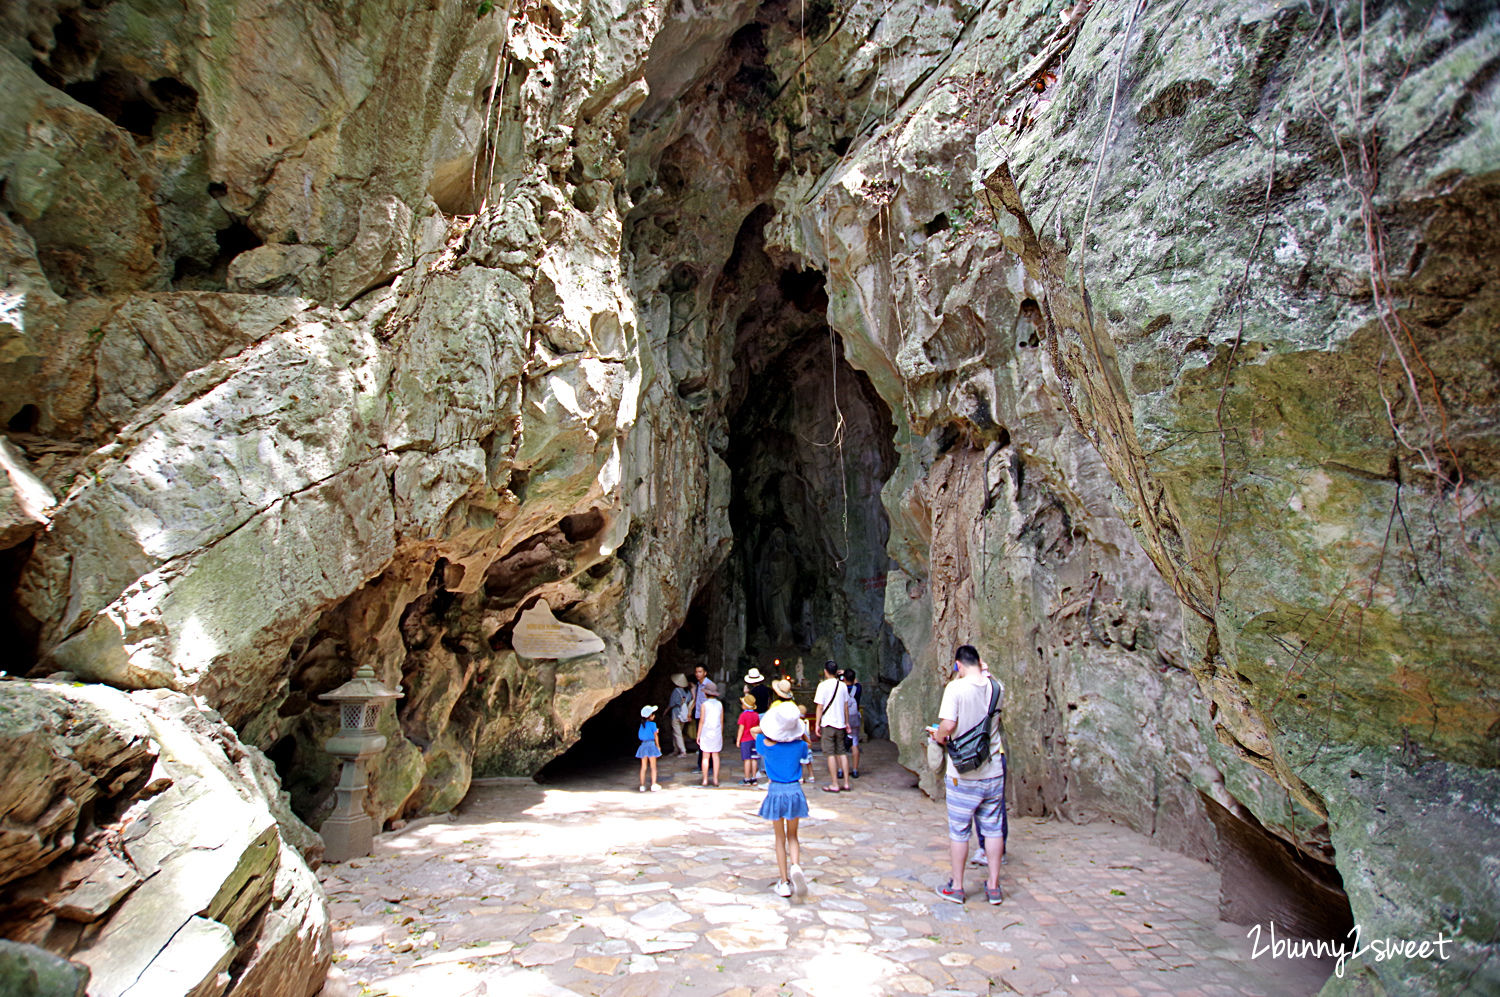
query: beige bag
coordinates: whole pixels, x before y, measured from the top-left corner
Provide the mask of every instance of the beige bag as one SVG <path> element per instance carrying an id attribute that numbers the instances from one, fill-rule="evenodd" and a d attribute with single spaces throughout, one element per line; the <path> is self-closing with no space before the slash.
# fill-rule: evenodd
<path id="1" fill-rule="evenodd" d="M 941 774 L 945 773 L 946 754 L 943 747 L 939 745 L 929 737 L 926 744 L 927 764 L 931 771 Z"/>

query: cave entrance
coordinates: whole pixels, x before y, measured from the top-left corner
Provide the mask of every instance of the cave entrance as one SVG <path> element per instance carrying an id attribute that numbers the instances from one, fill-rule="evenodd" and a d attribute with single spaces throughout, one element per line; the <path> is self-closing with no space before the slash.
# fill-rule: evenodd
<path id="1" fill-rule="evenodd" d="M 767 252 L 762 233 L 772 211 L 762 206 L 746 217 L 706 309 L 683 306 L 682 312 L 723 316 L 720 336 L 733 329 L 733 362 L 725 392 L 716 396 L 702 370 L 684 371 L 677 393 L 707 418 L 723 413 L 722 456 L 731 470 L 731 554 L 695 597 L 679 630 L 661 645 L 655 665 L 640 683 L 621 694 L 583 725 L 575 745 L 537 773 L 542 780 L 583 773 L 603 761 L 632 757 L 641 705 L 657 704 L 664 751 L 670 751 L 670 729 L 665 714 L 672 674 L 702 663 L 723 690 L 727 726 L 732 727 L 745 674 L 754 666 L 771 679 L 777 670 L 801 680 L 795 698 L 809 705 L 825 659 L 854 670 L 863 688 L 862 706 L 867 736 L 886 737 L 886 697 L 910 669 L 910 658 L 884 618 L 885 582 L 894 564 L 885 549 L 890 530 L 880 491 L 897 466 L 893 416 L 866 376 L 848 363 L 840 338 L 828 325 L 825 274 Z M 698 283 L 682 280 L 666 289 L 685 293 Z"/>
<path id="2" fill-rule="evenodd" d="M 864 689 L 862 705 L 868 735 L 886 737 L 885 699 L 909 669 L 909 657 L 884 618 L 884 588 L 893 563 L 885 548 L 890 530 L 880 491 L 897 466 L 892 414 L 867 377 L 848 363 L 840 337 L 829 327 L 825 274 L 767 249 L 763 234 L 773 212 L 763 205 L 746 217 L 714 293 L 734 325 L 733 367 L 724 408 L 728 443 L 722 453 L 733 475 L 729 516 L 735 542 L 715 586 L 714 617 L 707 624 L 710 673 L 728 680 L 733 693 L 750 667 L 802 678 L 797 698 L 808 703 L 826 658 L 854 670 Z"/>
<path id="3" fill-rule="evenodd" d="M 826 658 L 854 670 L 864 690 L 861 704 L 868 736 L 888 736 L 885 705 L 888 694 L 910 669 L 910 659 L 884 617 L 885 578 L 894 565 L 885 548 L 890 530 L 880 491 L 898 466 L 891 412 L 866 376 L 847 361 L 842 340 L 829 326 L 825 274 L 765 246 L 764 231 L 773 211 L 762 205 L 745 219 L 716 291 L 735 323 L 733 365 L 725 411 L 728 444 L 723 453 L 732 475 L 730 518 L 734 542 L 718 588 L 728 604 L 720 607 L 717 633 L 710 623 L 710 645 L 726 650 L 722 673 L 737 691 L 739 678 L 753 665 L 769 675 L 779 658 L 782 672 L 803 680 L 797 699 L 808 704 Z"/>
<path id="4" fill-rule="evenodd" d="M 711 608 L 719 602 L 715 577 L 698 595 L 687 614 L 685 623 L 659 648 L 655 664 L 639 683 L 617 696 L 581 726 L 578 741 L 538 771 L 535 778 L 540 782 L 553 782 L 597 774 L 600 768 L 635 756 L 641 707 L 649 704 L 659 707 L 656 715 L 663 755 L 672 753 L 672 735 L 666 709 L 673 687 L 671 677 L 675 672 L 690 675 L 695 665 L 705 661 Z M 669 774 L 664 767 L 660 774 L 663 781 L 670 781 Z"/>
<path id="5" fill-rule="evenodd" d="M 768 673 L 778 658 L 783 672 L 802 679 L 807 700 L 827 658 L 854 670 L 862 685 L 866 727 L 870 736 L 886 736 L 885 699 L 909 668 L 904 650 L 883 616 L 886 576 L 894 565 L 885 549 L 890 527 L 879 493 L 897 464 L 891 413 L 865 376 L 847 363 L 841 340 L 827 327 L 823 274 L 786 268 L 777 275 L 779 307 L 766 313 L 753 309 L 742 325 L 736 356 L 736 390 L 728 421 L 729 445 L 726 454 L 733 480 L 730 516 L 735 545 L 725 569 L 733 583 L 721 587 L 743 593 L 740 612 L 731 617 L 745 636 L 738 667 L 728 673 L 733 680 L 753 665 Z"/>

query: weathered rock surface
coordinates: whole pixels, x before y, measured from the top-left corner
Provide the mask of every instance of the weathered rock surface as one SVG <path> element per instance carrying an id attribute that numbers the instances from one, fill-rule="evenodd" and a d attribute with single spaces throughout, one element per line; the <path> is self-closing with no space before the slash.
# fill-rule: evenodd
<path id="1" fill-rule="evenodd" d="M 906 83 L 834 170 L 783 188 L 779 241 L 829 268 L 830 316 L 853 358 L 888 399 L 903 398 L 913 431 L 937 435 L 937 456 L 904 460 L 888 488 L 893 552 L 920 594 L 915 607 L 887 606 L 919 668 L 897 699 L 897 728 L 913 746 L 935 698 L 937 666 L 958 634 L 987 637 L 1017 700 L 1013 737 L 1041 719 L 1042 750 L 1015 758 L 1025 806 L 1030 760 L 1079 763 L 1068 787 L 1136 814 L 1143 798 L 1195 811 L 1189 787 L 1236 802 L 1310 858 L 1333 857 L 1363 929 L 1395 937 L 1459 936 L 1455 957 L 1418 976 L 1385 962 L 1367 970 L 1389 992 L 1429 992 L 1494 972 L 1493 888 L 1455 871 L 1479 858 L 1447 835 L 1464 825 L 1475 842 L 1495 839 L 1493 659 L 1498 551 L 1494 539 L 1494 248 L 1494 94 L 1494 18 L 1438 5 L 1416 19 L 1401 5 L 1310 11 L 1300 4 L 1163 10 L 1076 4 L 1056 20 L 1027 4 L 925 17 L 922 31 L 891 49 L 891 78 Z M 1004 536 L 1043 540 L 1026 553 L 949 537 L 1020 491 L 989 467 L 1007 457 L 993 424 L 1003 425 L 1027 480 L 1059 495 L 1050 531 L 1023 502 Z M 1395 898 L 1374 884 L 1409 880 L 1410 848 L 1436 849 L 1427 861 L 1449 884 Z M 1161 680 L 1196 678 L 1197 694 L 1161 697 L 1135 630 L 1163 648 Z M 928 498 L 981 456 L 989 459 L 968 506 Z M 1187 646 L 1179 660 L 1161 613 L 1163 583 L 1183 601 Z M 1044 698 L 1061 692 L 1070 709 L 1064 754 Z M 1069 574 L 1066 543 L 1088 539 L 1088 574 Z M 1147 788 L 1094 751 L 1156 771 Z M 1081 654 L 1060 621 L 1067 618 L 1104 647 Z M 1044 672 L 1022 666 L 1026 654 L 1076 659 Z M 1111 656 L 1135 661 L 1139 672 L 1088 673 Z M 996 597 L 983 593 L 984 567 L 1013 581 Z M 1401 819 L 1372 824 L 1385 802 L 1400 799 Z M 820 46 L 814 61 L 842 59 L 837 37 Z M 1204 751 L 1173 713 L 1208 732 Z M 865 32 L 865 60 L 885 35 Z M 1161 576 L 1139 570 L 1143 550 Z M 1116 509 L 1141 543 L 1123 537 Z"/>
<path id="2" fill-rule="evenodd" d="M 84 997 L 89 975 L 87 967 L 71 962 L 37 947 L 0 939 L 0 990 L 13 997 Z"/>
<path id="3" fill-rule="evenodd" d="M 321 987 L 330 954 L 328 917 L 322 891 L 306 862 L 320 856 L 322 842 L 289 812 L 262 756 L 243 745 L 225 723 L 181 694 L 156 691 L 128 694 L 101 686 L 6 680 L 0 705 L 0 743 L 8 760 L 0 793 L 0 879 L 7 887 L 0 928 L 10 938 L 43 946 L 92 970 L 89 994 L 247 994 L 307 997 Z"/>
<path id="4" fill-rule="evenodd" d="M 0 440 L 0 513 L 0 549 L 13 547 L 32 536 L 48 524 L 48 514 L 56 502 L 49 490 L 34 474 L 24 458 L 8 440 Z"/>
<path id="5" fill-rule="evenodd" d="M 1420 979 L 1380 963 L 1357 984 L 1415 993 L 1495 975 L 1495 877 L 1475 874 L 1474 843 L 1496 839 L 1496 420 L 1496 31 L 1493 5 L 1319 5 L 967 3 L 486 5 L 208 6 L 196 20 L 120 0 L 104 6 L 37 3 L 8 7 L 0 70 L 16 99 L 0 117 L 0 416 L 59 505 L 6 565 L 19 576 L 11 627 L 43 670 L 197 694 L 276 761 L 301 812 L 316 818 L 333 776 L 321 746 L 334 720 L 315 699 L 366 662 L 408 696 L 381 720 L 390 745 L 374 765 L 369 807 L 378 819 L 452 807 L 475 774 L 531 772 L 578 738 L 583 721 L 651 672 L 660 646 L 728 677 L 762 653 L 836 654 L 859 667 L 877 704 L 898 677 L 889 724 L 913 766 L 953 644 L 977 642 L 1007 686 L 1015 805 L 1022 812 L 1115 818 L 1195 855 L 1215 849 L 1206 808 L 1342 878 L 1356 922 L 1381 937 L 1458 936 L 1457 955 Z M 565 661 L 521 657 L 509 641 L 517 617 L 544 597 L 559 619 L 600 635 L 603 652 Z M 62 825 L 4 846 L 31 864 L 69 848 Z"/>
<path id="6" fill-rule="evenodd" d="M 34 637 L 41 666 L 125 687 L 168 687 L 199 695 L 296 774 L 292 787 L 309 815 L 327 798 L 329 767 L 317 757 L 332 714 L 315 697 L 345 678 L 355 658 L 409 691 L 369 796 L 377 819 L 453 805 L 473 771 L 531 771 L 577 736 L 580 723 L 641 674 L 727 546 L 728 471 L 655 371 L 623 284 L 616 178 L 628 115 L 646 95 L 636 80 L 659 13 L 641 10 L 608 30 L 576 16 L 528 20 L 389 5 L 343 16 L 307 10 L 210 11 L 204 34 L 144 6 L 19 10 L 36 73 L 12 66 L 32 94 L 31 131 L 84 120 L 140 158 L 150 209 L 115 199 L 123 234 L 154 224 L 156 270 L 137 279 L 103 254 L 78 275 L 60 265 L 62 238 L 29 201 L 7 204 L 23 225 L 8 241 L 15 319 L 7 327 L 4 416 L 24 429 L 34 469 L 63 496 L 49 532 L 22 569 L 17 628 Z M 508 648 L 509 627 L 537 598 L 606 639 L 604 652 L 563 666 L 517 658 Z M 470 198 L 493 210 L 450 224 L 427 193 L 438 164 L 470 163 Z M 60 157 L 55 184 L 80 187 L 110 162 Z M 214 254 L 187 251 L 207 237 Z"/>

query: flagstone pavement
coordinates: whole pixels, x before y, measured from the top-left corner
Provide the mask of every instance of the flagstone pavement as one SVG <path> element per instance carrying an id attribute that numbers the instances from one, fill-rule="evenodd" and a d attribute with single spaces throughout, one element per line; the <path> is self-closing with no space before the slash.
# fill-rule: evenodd
<path id="1" fill-rule="evenodd" d="M 465 997 L 515 995 L 638 997 L 678 994 L 718 997 L 1025 994 L 1201 997 L 1315 994 L 1333 967 L 1327 961 L 1252 958 L 1246 928 L 1217 921 L 1218 876 L 1209 865 L 1155 847 L 1144 837 L 1109 822 L 1083 826 L 1025 817 L 1012 820 L 1002 906 L 984 904 L 982 869 L 970 866 L 965 906 L 938 898 L 933 887 L 946 880 L 946 834 L 941 805 L 922 795 L 888 743 L 875 742 L 851 794 L 825 794 L 808 785 L 812 815 L 800 833 L 810 893 L 803 901 L 778 898 L 771 828 L 754 814 L 765 790 L 744 788 L 726 765 L 722 789 L 702 789 L 687 764 L 663 758 L 661 792 L 637 793 L 633 759 L 547 785 L 517 779 L 478 784 L 455 814 L 422 820 L 377 837 L 374 856 L 322 868 L 334 925 L 335 964 L 322 997 Z"/>

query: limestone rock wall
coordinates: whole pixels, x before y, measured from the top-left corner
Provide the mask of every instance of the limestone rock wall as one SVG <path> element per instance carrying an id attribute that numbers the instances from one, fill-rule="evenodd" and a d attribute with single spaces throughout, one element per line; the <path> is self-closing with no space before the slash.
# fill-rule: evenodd
<path id="1" fill-rule="evenodd" d="M 4 71 L 18 96 L 4 120 L 7 288 L 0 412 L 57 501 L 45 536 L 12 556 L 19 579 L 12 627 L 42 673 L 57 670 L 127 688 L 170 688 L 200 696 L 281 766 L 303 812 L 317 818 L 334 774 L 321 745 L 335 719 L 316 699 L 365 662 L 406 691 L 371 783 L 376 820 L 453 806 L 474 772 L 530 772 L 575 739 L 581 722 L 643 673 L 727 548 L 728 472 L 668 385 L 627 292 L 620 255 L 624 129 L 646 93 L 640 69 L 661 12 L 383 4 L 340 10 L 255 4 L 210 5 L 187 19 L 150 3 L 12 5 Z M 604 654 L 562 663 L 519 659 L 508 642 L 518 612 L 539 600 L 606 639 Z"/>
<path id="2" fill-rule="evenodd" d="M 926 9 L 855 5 L 803 63 L 793 42 L 783 65 L 814 107 L 851 107 L 847 118 L 784 111 L 792 147 L 818 148 L 825 129 L 849 139 L 837 165 L 789 179 L 778 191 L 778 242 L 829 271 L 830 319 L 898 417 L 902 462 L 886 491 L 904 584 L 889 586 L 887 610 L 919 665 L 892 710 L 904 751 L 917 746 L 954 638 L 975 636 L 1010 684 L 1020 805 L 1113 814 L 1190 842 L 1204 833 L 1194 791 L 1242 810 L 1310 858 L 1333 858 L 1363 930 L 1399 937 L 1461 937 L 1448 963 L 1364 967 L 1361 985 L 1425 993 L 1493 972 L 1495 898 L 1481 843 L 1495 840 L 1494 669 L 1497 546 L 1494 533 L 1494 175 L 1495 9 L 1485 5 L 1197 5 L 1187 9 L 1082 2 Z M 1166 592 L 1183 605 L 1181 651 Z"/>
<path id="3" fill-rule="evenodd" d="M 912 766 L 954 643 L 976 642 L 1007 684 L 1016 806 L 1023 811 L 1118 819 L 1197 855 L 1213 850 L 1210 816 L 1283 842 L 1310 868 L 1335 866 L 1364 930 L 1397 937 L 1459 936 L 1458 955 L 1439 967 L 1376 965 L 1361 983 L 1411 993 L 1494 975 L 1495 880 L 1473 844 L 1496 839 L 1494 436 L 1496 11 L 1493 4 L 951 3 L 497 4 L 201 5 L 189 16 L 146 0 L 39 2 L 7 5 L 0 71 L 12 98 L 0 112 L 0 413 L 17 448 L 1 576 L 16 583 L 9 628 L 23 668 L 198 695 L 279 765 L 300 811 L 316 818 L 333 773 L 319 747 L 333 718 L 315 699 L 366 662 L 407 695 L 389 714 L 369 806 L 377 819 L 452 807 L 474 773 L 530 772 L 575 739 L 582 721 L 643 676 L 730 552 L 732 422 L 761 370 L 824 322 L 889 413 L 892 440 L 855 457 L 886 506 L 855 532 L 882 540 L 820 611 L 837 615 L 864 599 L 863 577 L 886 571 L 883 608 L 912 672 L 892 698 L 891 727 Z M 509 643 L 516 616 L 538 600 L 605 638 L 602 654 L 563 663 L 520 658 Z M 727 665 L 749 649 L 748 613 L 716 605 L 712 651 Z M 833 393 L 809 376 L 797 409 L 825 415 Z M 708 590 L 761 599 L 750 570 Z M 827 305 L 797 310 L 814 283 Z"/>
<path id="4" fill-rule="evenodd" d="M 0 881 L 5 887 L 0 929 L 7 938 L 44 947 L 88 968 L 93 997 L 138 993 L 309 997 L 321 988 L 332 950 L 322 888 L 306 863 L 321 858 L 322 842 L 288 810 L 269 763 L 219 719 L 184 695 L 159 690 L 127 694 L 104 686 L 6 680 L 0 710 L 0 746 L 8 760 L 0 793 Z"/>

